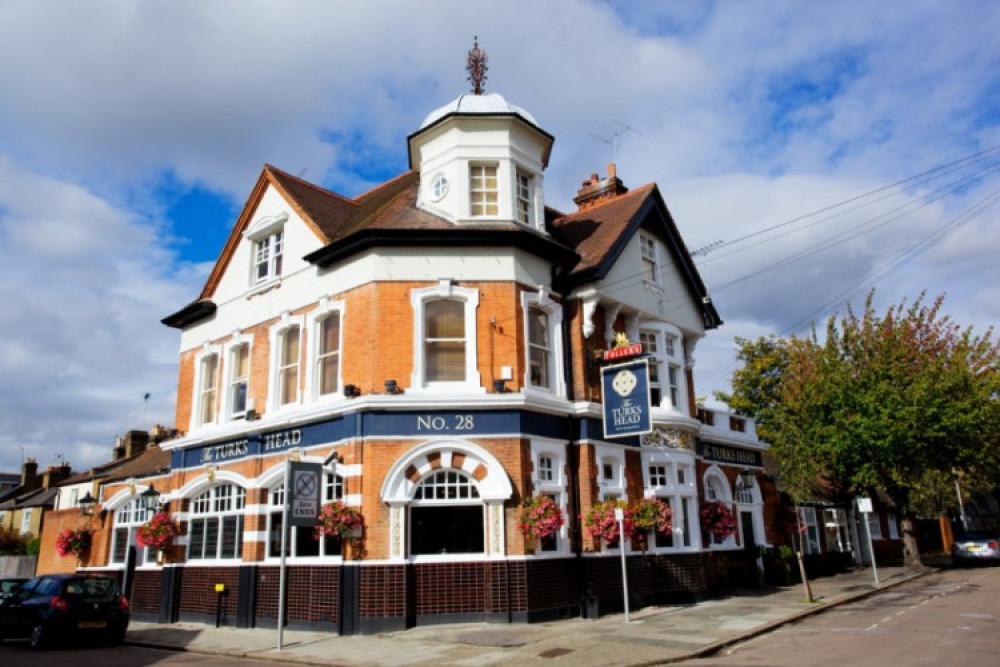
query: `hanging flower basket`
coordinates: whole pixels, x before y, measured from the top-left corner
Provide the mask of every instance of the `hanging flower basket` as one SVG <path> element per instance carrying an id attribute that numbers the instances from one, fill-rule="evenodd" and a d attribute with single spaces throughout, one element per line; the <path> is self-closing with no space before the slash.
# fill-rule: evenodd
<path id="1" fill-rule="evenodd" d="M 522 503 L 518 525 L 526 541 L 526 546 L 529 551 L 533 550 L 540 540 L 558 533 L 564 524 L 564 517 L 561 509 L 551 497 L 545 495 L 528 497 Z"/>
<path id="2" fill-rule="evenodd" d="M 154 548 L 158 551 L 166 551 L 173 543 L 174 538 L 179 534 L 179 530 L 173 522 L 169 513 L 165 511 L 159 511 L 148 521 L 139 527 L 137 535 L 138 546 Z"/>
<path id="3" fill-rule="evenodd" d="M 736 532 L 737 526 L 732 512 L 723 502 L 715 500 L 703 503 L 700 512 L 700 521 L 703 532 L 711 535 L 719 541 L 723 541 Z"/>
<path id="4" fill-rule="evenodd" d="M 87 529 L 75 530 L 64 529 L 57 537 L 55 544 L 56 552 L 62 557 L 70 555 L 75 556 L 78 560 L 84 558 L 89 552 L 92 540 L 92 533 Z"/>
<path id="5" fill-rule="evenodd" d="M 597 503 L 585 514 L 581 515 L 584 525 L 584 529 L 589 537 L 602 539 L 607 543 L 613 543 L 619 539 L 619 526 L 615 514 L 615 508 L 622 508 L 625 512 L 623 524 L 625 540 L 631 538 L 635 530 L 635 523 L 625 501 L 619 500 L 608 500 Z"/>
<path id="6" fill-rule="evenodd" d="M 362 514 L 355 509 L 346 505 L 341 501 L 332 501 L 322 506 L 319 515 L 315 535 L 317 539 L 324 536 L 340 538 L 343 542 L 354 545 L 362 541 L 364 526 L 364 519 Z"/>
<path id="7" fill-rule="evenodd" d="M 636 535 L 640 542 L 641 549 L 645 552 L 647 547 L 648 533 L 653 531 L 666 535 L 671 535 L 673 530 L 673 512 L 669 505 L 665 502 L 656 498 L 645 498 L 633 504 L 630 508 L 630 513 L 636 529 Z"/>

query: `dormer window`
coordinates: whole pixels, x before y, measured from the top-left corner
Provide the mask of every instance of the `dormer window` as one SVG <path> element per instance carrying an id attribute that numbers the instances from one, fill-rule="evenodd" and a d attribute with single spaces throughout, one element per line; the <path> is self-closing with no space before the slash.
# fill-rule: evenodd
<path id="1" fill-rule="evenodd" d="M 483 165 L 470 165 L 470 212 L 472 216 L 497 216 L 499 213 L 498 198 L 497 169 L 496 165 Z"/>
<path id="2" fill-rule="evenodd" d="M 532 180 L 529 174 L 520 169 L 516 169 L 516 209 L 518 222 L 527 225 L 532 224 Z"/>
<path id="3" fill-rule="evenodd" d="M 255 282 L 260 283 L 280 276 L 282 267 L 283 235 L 283 231 L 279 231 L 255 243 L 254 253 L 255 257 Z"/>
<path id="4" fill-rule="evenodd" d="M 288 213 L 282 213 L 277 215 L 267 216 L 256 221 L 245 233 L 246 238 L 252 243 L 252 259 L 251 284 L 256 285 L 274 280 L 282 276 L 282 269 L 284 249 L 284 224 L 288 218 Z"/>

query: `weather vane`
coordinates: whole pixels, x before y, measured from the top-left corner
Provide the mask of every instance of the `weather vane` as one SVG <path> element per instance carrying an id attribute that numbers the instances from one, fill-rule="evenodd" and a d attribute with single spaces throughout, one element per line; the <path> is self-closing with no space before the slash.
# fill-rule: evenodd
<path id="1" fill-rule="evenodd" d="M 468 52 L 467 61 L 467 69 L 469 73 L 467 80 L 473 84 L 473 93 L 477 95 L 483 94 L 484 85 L 487 78 L 486 73 L 488 69 L 487 62 L 488 59 L 485 51 L 480 49 L 478 45 L 478 37 L 475 35 L 473 49 Z"/>

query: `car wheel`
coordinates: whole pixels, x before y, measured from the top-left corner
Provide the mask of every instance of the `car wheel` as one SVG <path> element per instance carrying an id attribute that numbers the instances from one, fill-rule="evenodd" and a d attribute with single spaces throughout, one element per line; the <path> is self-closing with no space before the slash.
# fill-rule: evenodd
<path id="1" fill-rule="evenodd" d="M 43 649 L 48 645 L 48 635 L 42 622 L 39 620 L 34 623 L 31 630 L 29 640 L 31 648 L 38 650 Z"/>

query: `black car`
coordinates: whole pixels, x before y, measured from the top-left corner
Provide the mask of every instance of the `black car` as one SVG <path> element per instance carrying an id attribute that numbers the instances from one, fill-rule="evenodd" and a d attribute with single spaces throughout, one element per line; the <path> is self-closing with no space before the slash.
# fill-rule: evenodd
<path id="1" fill-rule="evenodd" d="M 0 639 L 27 638 L 33 648 L 42 648 L 57 641 L 70 641 L 83 637 L 101 638 L 111 644 L 120 644 L 124 639 L 129 620 L 128 602 L 122 595 L 116 578 L 100 575 L 52 574 L 34 578 L 22 584 L 10 597 L 0 601 Z"/>
<path id="2" fill-rule="evenodd" d="M 0 579 L 0 601 L 8 597 L 24 582 L 28 581 L 28 579 L 23 577 L 4 577 Z"/>

